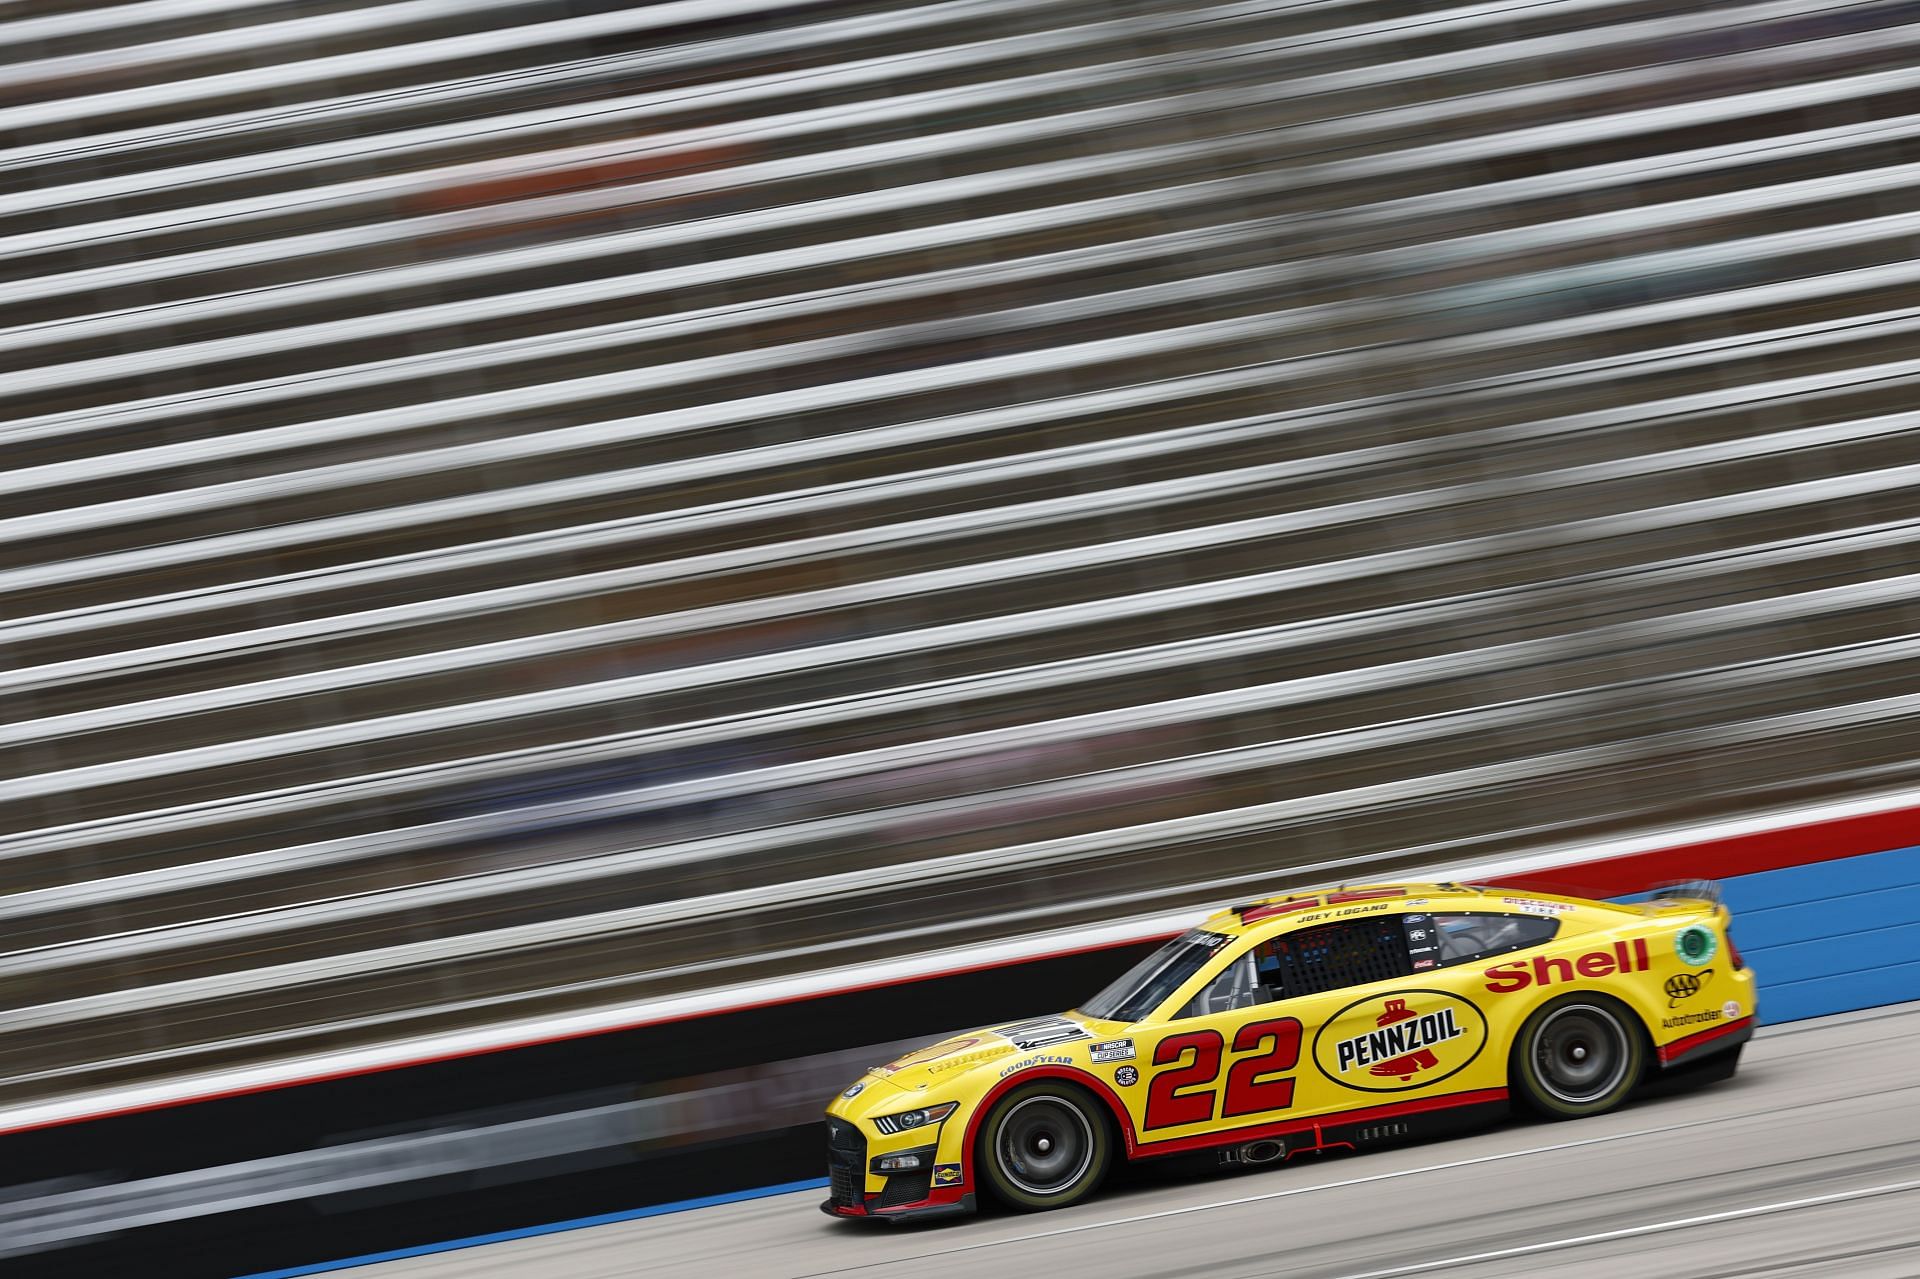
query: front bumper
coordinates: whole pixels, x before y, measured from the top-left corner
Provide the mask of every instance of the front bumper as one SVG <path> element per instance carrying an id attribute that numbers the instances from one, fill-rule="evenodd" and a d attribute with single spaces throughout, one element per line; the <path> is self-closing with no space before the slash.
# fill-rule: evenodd
<path id="1" fill-rule="evenodd" d="M 827 1118 L 828 1142 L 829 1198 L 820 1206 L 830 1216 L 856 1218 L 916 1219 L 973 1211 L 974 1195 L 965 1192 L 965 1181 L 950 1178 L 955 1184 L 934 1185 L 937 1144 L 889 1154 L 913 1153 L 922 1157 L 919 1168 L 890 1175 L 878 1171 L 878 1158 L 870 1161 L 867 1137 L 858 1125 L 830 1114 Z M 866 1193 L 869 1174 L 884 1178 L 883 1188 L 877 1193 Z"/>
<path id="2" fill-rule="evenodd" d="M 838 1218 L 898 1221 L 911 1220 L 918 1221 L 947 1216 L 972 1214 L 977 1206 L 975 1195 L 971 1192 L 959 1193 L 949 1199 L 942 1196 L 941 1192 L 935 1192 L 935 1196 L 925 1201 L 883 1208 L 877 1207 L 870 1209 L 865 1205 L 839 1205 L 831 1198 L 821 1203 L 820 1208 L 827 1215 Z"/>

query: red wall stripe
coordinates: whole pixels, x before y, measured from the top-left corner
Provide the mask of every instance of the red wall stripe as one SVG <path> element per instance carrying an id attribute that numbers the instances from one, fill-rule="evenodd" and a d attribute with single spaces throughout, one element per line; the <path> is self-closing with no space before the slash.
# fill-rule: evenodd
<path id="1" fill-rule="evenodd" d="M 1679 879 L 1719 879 L 1840 859 L 1920 844 L 1920 806 L 1813 822 L 1799 827 L 1733 836 L 1633 854 L 1489 878 L 1487 882 L 1506 888 L 1606 899 L 1637 892 Z"/>

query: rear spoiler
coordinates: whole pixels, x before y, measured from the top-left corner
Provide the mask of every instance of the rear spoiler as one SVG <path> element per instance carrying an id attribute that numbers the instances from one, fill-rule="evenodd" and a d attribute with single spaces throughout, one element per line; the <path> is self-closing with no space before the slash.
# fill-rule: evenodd
<path id="1" fill-rule="evenodd" d="M 1693 899 L 1704 900 L 1717 905 L 1722 904 L 1724 899 L 1723 889 L 1719 882 L 1705 879 L 1679 881 L 1661 885 L 1654 890 L 1651 900 L 1658 901 L 1672 899 Z"/>

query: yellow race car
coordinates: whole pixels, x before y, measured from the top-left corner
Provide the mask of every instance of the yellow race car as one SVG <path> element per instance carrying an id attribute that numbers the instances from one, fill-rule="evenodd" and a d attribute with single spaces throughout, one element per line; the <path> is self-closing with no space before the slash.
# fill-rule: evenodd
<path id="1" fill-rule="evenodd" d="M 1755 984 L 1728 935 L 1728 916 L 1711 884 L 1691 887 L 1633 906 L 1451 884 L 1366 887 L 1264 900 L 1222 912 L 1165 945 L 1073 1011 L 962 1034 L 869 1070 L 827 1108 L 831 1216 L 910 1218 L 972 1210 L 981 1191 L 1016 1211 L 1060 1208 L 1090 1196 L 1116 1161 L 1212 1150 L 1221 1164 L 1263 1164 L 1314 1151 L 1357 1149 L 1502 1116 L 1514 1101 L 1547 1118 L 1575 1118 L 1611 1110 L 1655 1072 L 1728 1077 L 1754 1024 Z"/>

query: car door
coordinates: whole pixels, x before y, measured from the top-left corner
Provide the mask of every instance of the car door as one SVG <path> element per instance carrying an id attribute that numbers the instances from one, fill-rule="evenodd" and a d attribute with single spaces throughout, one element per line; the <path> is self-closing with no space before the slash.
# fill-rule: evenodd
<path id="1" fill-rule="evenodd" d="M 1470 934 L 1479 921 L 1380 906 L 1363 907 L 1358 918 L 1309 920 L 1236 948 L 1165 1023 L 1136 1027 L 1140 1069 L 1123 1074 L 1137 1086 L 1123 1091 L 1143 1147 L 1187 1149 L 1302 1120 L 1405 1110 L 1404 1103 L 1504 1087 L 1506 1067 L 1481 1006 L 1476 960 L 1500 949 Z"/>
<path id="2" fill-rule="evenodd" d="M 1553 918 L 1499 911 L 1410 911 L 1399 911 L 1383 930 L 1383 943 L 1396 925 L 1406 938 L 1410 969 L 1404 977 L 1345 992 L 1352 997 L 1325 1012 L 1314 1042 L 1313 1066 L 1327 1086 L 1314 1089 L 1317 1114 L 1443 1098 L 1458 1100 L 1507 1088 L 1507 1046 L 1512 1029 L 1488 1007 L 1484 966 L 1496 957 L 1541 946 L 1553 938 L 1559 925 Z"/>
<path id="3" fill-rule="evenodd" d="M 1296 1076 L 1304 1043 L 1304 1026 L 1290 1014 L 1280 1011 L 1270 990 L 1262 989 L 1255 945 L 1243 939 L 1198 979 L 1198 990 L 1156 1020 L 1133 1026 L 1127 1042 L 1137 1061 L 1115 1070 L 1116 1092 L 1128 1108 L 1140 1146 L 1169 1152 L 1215 1144 L 1219 1134 L 1291 1114 Z"/>
<path id="4" fill-rule="evenodd" d="M 1349 1092 L 1316 1068 L 1316 1044 L 1325 1025 L 1365 992 L 1401 980 L 1411 972 L 1412 959 L 1397 915 L 1372 909 L 1364 919 L 1324 921 L 1241 942 L 1201 978 L 1199 987 L 1161 1022 L 1134 1028 L 1140 1068 L 1126 1074 L 1137 1086 L 1124 1092 L 1142 1146 L 1170 1150 L 1212 1144 L 1243 1129 L 1257 1130 L 1343 1108 Z"/>
<path id="5" fill-rule="evenodd" d="M 1402 1109 L 1402 1104 L 1496 1085 L 1488 1082 L 1490 1072 L 1505 1076 L 1500 1053 L 1489 1051 L 1492 1039 L 1488 1020 L 1466 971 L 1457 966 L 1438 917 L 1419 910 L 1383 913 L 1369 922 L 1369 930 L 1383 950 L 1391 950 L 1397 941 L 1406 954 L 1405 970 L 1385 979 L 1342 989 L 1336 1005 L 1321 1010 L 1313 1047 L 1314 1113 L 1323 1115 L 1375 1108 Z"/>

